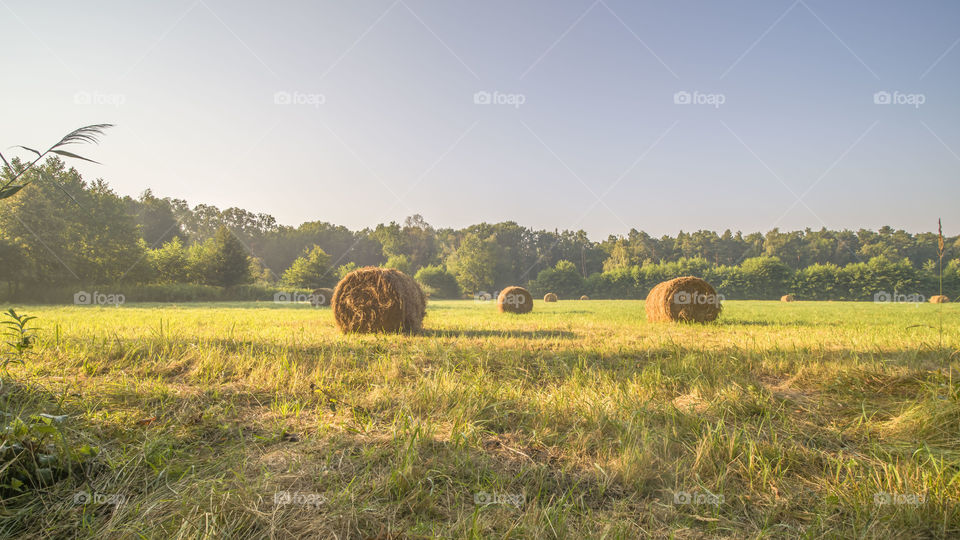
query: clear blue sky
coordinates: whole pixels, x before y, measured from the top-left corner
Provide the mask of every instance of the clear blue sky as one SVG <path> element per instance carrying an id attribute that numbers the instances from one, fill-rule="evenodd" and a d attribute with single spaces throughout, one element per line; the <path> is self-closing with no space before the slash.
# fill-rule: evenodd
<path id="1" fill-rule="evenodd" d="M 937 215 L 945 218 L 945 231 L 956 235 L 960 189 L 960 3 L 953 1 L 655 1 L 401 1 L 249 2 L 214 0 L 51 2 L 0 0 L 0 34 L 4 71 L 0 105 L 0 145 L 42 146 L 81 124 L 117 123 L 99 147 L 81 150 L 104 165 L 76 164 L 87 179 L 104 178 L 121 194 L 135 195 L 149 187 L 158 195 L 270 213 L 285 225 L 320 219 L 359 229 L 419 212 L 436 227 L 511 220 L 539 228 L 585 228 L 595 240 L 636 227 L 658 235 L 701 229 L 876 228 L 886 224 L 916 232 L 934 230 Z M 518 104 L 475 104 L 476 92 L 487 92 Z M 675 104 L 675 93 L 684 91 L 699 99 L 723 104 Z M 875 104 L 874 93 L 885 91 L 897 100 L 924 103 Z"/>

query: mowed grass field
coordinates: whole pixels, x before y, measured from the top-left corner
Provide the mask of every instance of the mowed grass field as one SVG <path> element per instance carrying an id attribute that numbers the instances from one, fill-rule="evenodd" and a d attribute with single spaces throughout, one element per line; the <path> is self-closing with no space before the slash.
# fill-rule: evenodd
<path id="1" fill-rule="evenodd" d="M 89 444 L 100 451 L 84 468 L 52 486 L 3 501 L 0 535 L 21 537 L 172 538 L 550 538 L 733 537 L 954 538 L 960 535 L 960 374 L 960 309 L 959 305 L 729 301 L 716 324 L 696 325 L 645 322 L 643 301 L 561 301 L 518 316 L 497 313 L 493 302 L 430 301 L 423 336 L 341 335 L 328 308 L 266 303 L 82 307 L 18 306 L 18 310 L 39 316 L 39 343 L 24 367 L 11 367 L 0 402 L 5 413 L 69 415 L 59 429 L 70 445 Z M 77 492 L 101 494 L 101 502 L 75 503 Z M 110 494 L 127 499 L 119 506 L 102 501 Z M 946 368 L 954 360 L 953 382 Z"/>

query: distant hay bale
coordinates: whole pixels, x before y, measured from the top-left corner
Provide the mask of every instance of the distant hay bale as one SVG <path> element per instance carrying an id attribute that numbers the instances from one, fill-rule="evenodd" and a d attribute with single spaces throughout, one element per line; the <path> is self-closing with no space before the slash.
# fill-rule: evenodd
<path id="1" fill-rule="evenodd" d="M 548 293 L 543 297 L 544 302 L 557 302 L 558 300 L 558 296 L 554 293 Z"/>
<path id="2" fill-rule="evenodd" d="M 688 276 L 678 278 L 660 283 L 651 290 L 646 299 L 645 306 L 648 321 L 677 321 L 706 322 L 715 321 L 722 309 L 722 296 L 718 295 L 712 286 L 702 279 L 696 277 Z"/>
<path id="3" fill-rule="evenodd" d="M 374 267 L 365 267 L 349 273 L 338 283 L 332 297 L 333 314 L 336 323 L 343 333 L 353 332 L 364 333 L 377 332 L 394 333 L 398 332 L 417 333 L 422 330 L 422 321 L 425 316 L 426 298 L 418 283 L 411 277 L 397 270 Z"/>
<path id="4" fill-rule="evenodd" d="M 795 297 L 791 294 L 786 294 L 781 297 L 781 302 L 791 302 L 795 301 Z"/>
<path id="5" fill-rule="evenodd" d="M 935 295 L 930 297 L 929 302 L 938 304 L 943 303 L 947 303 L 950 301 L 948 297 L 944 295 Z"/>
<path id="6" fill-rule="evenodd" d="M 506 288 L 501 291 L 497 299 L 497 307 L 499 312 L 514 313 L 527 313 L 533 310 L 533 296 L 527 289 L 517 286 L 512 286 Z"/>
<path id="7" fill-rule="evenodd" d="M 589 300 L 590 298 L 586 295 L 582 295 L 580 298 L 580 300 Z"/>
<path id="8" fill-rule="evenodd" d="M 332 300 L 334 289 L 326 288 L 319 288 L 314 290 L 313 290 L 309 298 L 311 305 L 315 307 L 324 306 L 329 306 Z"/>

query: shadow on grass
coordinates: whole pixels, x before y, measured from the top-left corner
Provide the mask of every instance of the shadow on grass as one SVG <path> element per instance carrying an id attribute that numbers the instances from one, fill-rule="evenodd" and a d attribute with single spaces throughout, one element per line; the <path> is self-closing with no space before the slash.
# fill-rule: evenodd
<path id="1" fill-rule="evenodd" d="M 187 310 L 230 309 L 259 309 L 282 310 L 315 310 L 319 312 L 330 310 L 330 306 L 319 306 L 315 307 L 306 302 L 243 301 L 235 301 L 223 302 L 213 301 L 205 302 L 128 302 L 119 307 L 119 309 L 139 309 L 144 310 L 157 309 L 168 310 L 172 308 Z M 81 309 L 97 309 L 97 307 L 82 306 Z M 73 305 L 62 305 L 58 304 L 54 306 L 67 307 L 77 307 Z M 107 306 L 99 309 L 118 309 L 111 306 Z"/>
<path id="2" fill-rule="evenodd" d="M 579 336 L 572 332 L 561 330 L 547 330 L 539 331 L 517 330 L 488 330 L 466 329 L 427 329 L 420 335 L 424 337 L 452 337 L 485 338 L 493 337 L 506 338 L 537 339 L 557 338 L 564 339 L 574 339 Z"/>
<path id="3" fill-rule="evenodd" d="M 819 321 L 813 324 L 809 321 L 791 320 L 786 321 L 768 320 L 755 320 L 745 319 L 725 318 L 722 314 L 719 319 L 711 324 L 728 327 L 731 326 L 759 326 L 766 327 L 789 326 L 795 327 L 804 326 L 812 327 L 829 326 L 840 326 L 840 323 L 836 321 Z"/>

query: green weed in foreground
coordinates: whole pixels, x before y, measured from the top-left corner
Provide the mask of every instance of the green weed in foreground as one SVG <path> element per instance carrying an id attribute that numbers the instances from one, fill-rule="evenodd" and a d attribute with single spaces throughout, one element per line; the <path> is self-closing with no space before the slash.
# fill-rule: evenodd
<path id="1" fill-rule="evenodd" d="M 423 336 L 343 336 L 334 329 L 330 310 L 268 303 L 83 307 L 17 306 L 18 311 L 40 316 L 33 354 L 25 366 L 12 366 L 0 402 L 7 423 L 41 413 L 68 417 L 57 426 L 65 448 L 95 448 L 99 451 L 56 482 L 2 501 L 0 535 L 11 537 L 156 537 L 478 538 L 797 537 L 956 537 L 960 532 L 960 390 L 952 386 L 948 367 L 960 342 L 958 305 L 803 302 L 727 302 L 719 322 L 707 326 L 646 323 L 641 301 L 560 301 L 521 316 L 498 314 L 492 304 L 463 301 L 431 302 Z M 939 348 L 939 309 L 944 319 L 943 348 Z"/>

